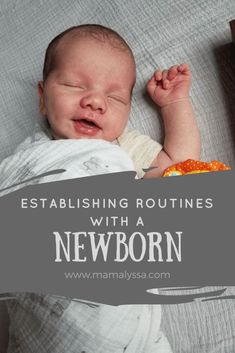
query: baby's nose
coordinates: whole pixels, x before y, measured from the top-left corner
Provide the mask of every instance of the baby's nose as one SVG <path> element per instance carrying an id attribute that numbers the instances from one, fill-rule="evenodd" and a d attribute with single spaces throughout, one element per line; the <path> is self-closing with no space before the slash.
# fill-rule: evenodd
<path id="1" fill-rule="evenodd" d="M 83 96 L 80 102 L 82 108 L 86 108 L 88 107 L 93 110 L 96 111 L 103 113 L 105 112 L 107 108 L 105 98 L 103 95 L 97 92 L 96 92 L 85 95 L 84 98 Z"/>

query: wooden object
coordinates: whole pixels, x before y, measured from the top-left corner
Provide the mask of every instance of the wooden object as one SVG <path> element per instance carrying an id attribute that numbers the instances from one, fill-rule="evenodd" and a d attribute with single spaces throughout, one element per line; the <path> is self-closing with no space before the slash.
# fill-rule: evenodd
<path id="1" fill-rule="evenodd" d="M 234 45 L 235 43 L 235 19 L 231 21 L 230 22 L 231 34 Z"/>

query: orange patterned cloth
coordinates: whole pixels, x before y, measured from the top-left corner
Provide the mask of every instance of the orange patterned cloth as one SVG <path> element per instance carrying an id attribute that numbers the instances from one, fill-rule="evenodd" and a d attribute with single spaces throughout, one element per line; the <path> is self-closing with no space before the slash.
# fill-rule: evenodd
<path id="1" fill-rule="evenodd" d="M 166 169 L 163 174 L 164 177 L 169 176 L 173 176 L 189 174 L 205 173 L 206 172 L 221 171 L 230 170 L 231 168 L 227 166 L 223 163 L 215 160 L 210 162 L 210 163 L 198 161 L 190 159 L 189 159 L 185 161 L 174 165 Z"/>

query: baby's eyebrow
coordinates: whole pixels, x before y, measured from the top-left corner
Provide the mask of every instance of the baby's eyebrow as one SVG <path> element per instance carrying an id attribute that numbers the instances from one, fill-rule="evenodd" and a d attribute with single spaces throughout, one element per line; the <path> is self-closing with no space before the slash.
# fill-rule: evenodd
<path id="1" fill-rule="evenodd" d="M 71 73 L 61 72 L 62 73 L 58 73 L 57 78 L 60 80 L 64 80 L 76 82 L 74 81 L 81 81 L 82 78 L 81 75 L 79 75 Z"/>

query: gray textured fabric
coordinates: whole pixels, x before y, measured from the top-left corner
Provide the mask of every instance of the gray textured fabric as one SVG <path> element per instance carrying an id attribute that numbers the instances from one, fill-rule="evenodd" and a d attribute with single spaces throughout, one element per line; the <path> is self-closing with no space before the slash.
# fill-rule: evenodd
<path id="1" fill-rule="evenodd" d="M 78 1 L 64 0 L 50 1 L 40 0 L 3 1 L 0 6 L 0 41 L 1 45 L 0 70 L 1 84 L 0 82 L 1 139 L 0 160 L 7 155 L 31 132 L 35 119 L 39 119 L 36 83 L 41 77 L 44 54 L 48 42 L 58 33 L 66 28 L 77 24 L 93 22 L 111 26 L 126 38 L 135 53 L 138 73 L 130 124 L 159 140 L 162 131 L 160 122 L 154 107 L 146 97 L 144 88 L 147 80 L 157 67 L 164 68 L 176 63 L 186 62 L 191 65 L 194 78 L 191 94 L 202 136 L 203 148 L 202 159 L 208 160 L 216 158 L 233 166 L 235 162 L 234 153 L 234 139 L 235 79 L 234 74 L 235 66 L 230 45 L 225 45 L 231 42 L 228 22 L 235 14 L 235 3 L 230 0 L 213 1 L 193 0 L 168 1 L 154 0 L 140 1 L 134 0 L 122 1 L 96 0 Z"/>
<path id="2" fill-rule="evenodd" d="M 19 142 L 32 132 L 36 120 L 40 119 L 38 111 L 37 82 L 41 77 L 44 52 L 49 41 L 58 33 L 70 26 L 85 23 L 98 23 L 112 27 L 125 37 L 135 53 L 137 65 L 137 83 L 134 93 L 130 125 L 161 141 L 162 129 L 158 114 L 146 95 L 144 88 L 147 80 L 156 68 L 165 68 L 176 63 L 186 62 L 190 64 L 194 78 L 191 94 L 201 132 L 203 148 L 202 159 L 206 160 L 217 159 L 234 167 L 235 163 L 234 153 L 235 129 L 234 117 L 235 113 L 235 54 L 231 44 L 228 21 L 235 17 L 235 2 L 231 0 L 166 0 L 127 0 L 85 0 L 0 0 L 0 44 L 1 48 L 0 65 L 0 118 L 1 122 L 0 137 L 1 144 L 0 153 L 0 160 L 10 154 Z M 163 327 L 172 345 L 175 352 L 210 353 L 231 353 L 235 351 L 234 343 L 235 329 L 234 300 L 164 306 Z"/>
<path id="3" fill-rule="evenodd" d="M 168 338 L 170 342 L 173 352 L 184 353 L 231 353 L 235 352 L 235 299 L 223 299 L 204 301 L 197 299 L 192 303 L 173 305 L 164 305 L 162 309 L 162 329 Z M 190 291 L 178 291 L 174 294 L 182 294 L 203 293 L 214 290 L 224 288 L 222 287 L 206 287 L 201 289 Z M 224 295 L 231 296 L 235 296 L 235 287 L 228 287 Z"/>
<path id="4" fill-rule="evenodd" d="M 88 352 L 105 353 L 153 353 L 157 352 L 162 353 L 172 353 L 169 344 L 164 336 L 159 330 L 161 312 L 159 306 L 149 305 L 142 305 L 112 306 L 94 303 L 74 302 L 68 299 L 51 295 L 29 294 L 15 293 L 15 299 L 9 300 L 8 305 L 10 316 L 15 318 L 10 327 L 10 338 L 8 350 L 9 353 L 58 353 L 62 352 L 73 353 Z"/>

